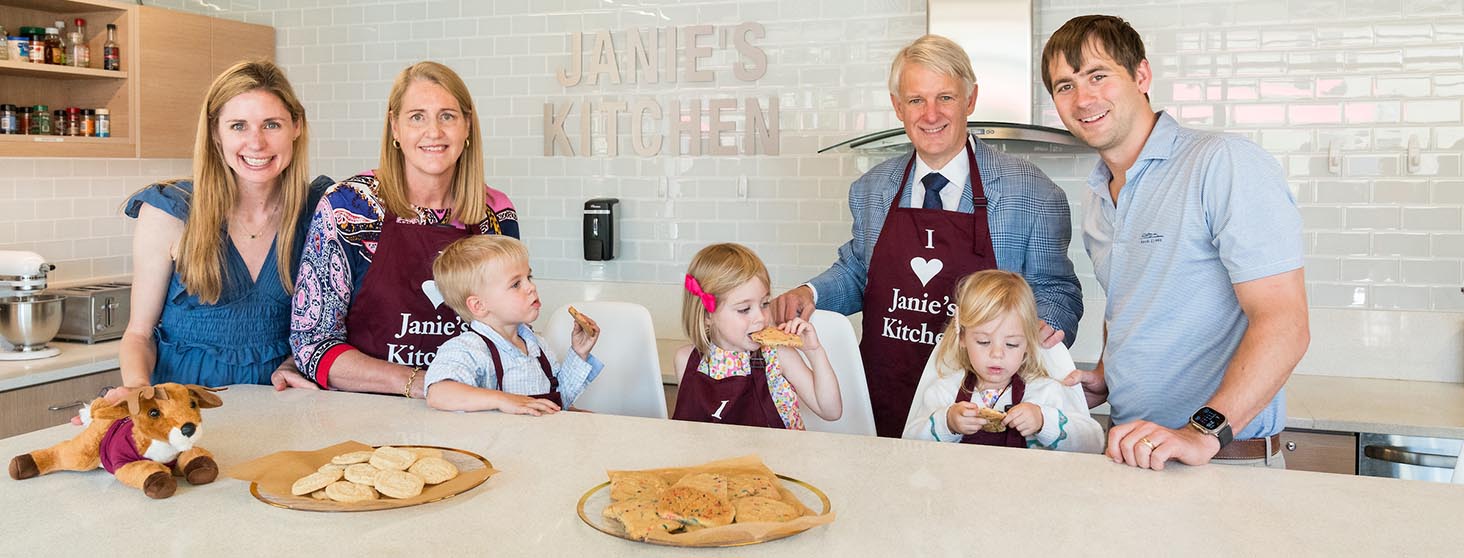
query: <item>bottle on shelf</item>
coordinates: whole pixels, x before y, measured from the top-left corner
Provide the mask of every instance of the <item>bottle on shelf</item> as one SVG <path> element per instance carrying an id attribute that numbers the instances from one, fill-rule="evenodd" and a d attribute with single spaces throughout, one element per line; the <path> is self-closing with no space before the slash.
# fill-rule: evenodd
<path id="1" fill-rule="evenodd" d="M 55 20 L 54 25 L 57 31 L 57 39 L 60 49 L 59 57 L 54 58 L 54 63 L 60 65 L 70 65 L 69 57 L 70 55 L 71 45 L 68 39 L 68 35 L 65 22 L 61 20 Z"/>
<path id="2" fill-rule="evenodd" d="M 10 59 L 10 53 L 8 39 L 8 34 L 3 25 L 0 25 L 0 60 L 6 60 Z"/>
<path id="3" fill-rule="evenodd" d="M 65 65 L 65 60 L 64 47 L 61 41 L 58 28 L 50 27 L 45 29 L 45 52 L 46 56 L 45 63 L 56 65 Z"/>
<path id="4" fill-rule="evenodd" d="M 104 45 L 103 49 L 104 59 L 104 70 L 116 71 L 120 71 L 120 51 L 116 39 L 116 28 L 115 24 L 107 24 L 107 40 Z"/>
<path id="5" fill-rule="evenodd" d="M 75 28 L 71 33 L 70 41 L 71 45 L 68 55 L 68 61 L 72 66 L 86 68 L 90 68 L 90 54 L 89 47 L 86 42 L 85 31 L 85 19 L 78 18 L 74 20 Z"/>

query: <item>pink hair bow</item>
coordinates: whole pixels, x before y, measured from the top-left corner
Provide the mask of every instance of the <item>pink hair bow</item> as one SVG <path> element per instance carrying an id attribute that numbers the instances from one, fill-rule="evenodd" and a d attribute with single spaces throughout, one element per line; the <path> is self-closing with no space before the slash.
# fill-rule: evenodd
<path id="1" fill-rule="evenodd" d="M 686 290 L 701 300 L 704 307 L 708 313 L 714 312 L 716 307 L 716 301 L 713 295 L 704 291 L 697 280 L 690 274 L 686 274 L 684 284 Z"/>

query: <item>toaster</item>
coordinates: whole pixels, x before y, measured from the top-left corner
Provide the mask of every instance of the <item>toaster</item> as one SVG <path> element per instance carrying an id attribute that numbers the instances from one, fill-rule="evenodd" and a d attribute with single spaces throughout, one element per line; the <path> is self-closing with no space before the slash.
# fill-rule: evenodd
<path id="1" fill-rule="evenodd" d="M 81 341 L 89 344 L 116 339 L 122 336 L 127 325 L 130 311 L 130 283 L 109 282 L 48 290 L 49 293 L 65 295 L 61 325 L 55 338 L 66 340 Z"/>

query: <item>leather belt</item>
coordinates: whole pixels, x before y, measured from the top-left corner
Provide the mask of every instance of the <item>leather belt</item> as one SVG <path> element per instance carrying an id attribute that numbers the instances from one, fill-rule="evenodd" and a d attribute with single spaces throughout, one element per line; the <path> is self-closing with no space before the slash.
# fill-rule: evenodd
<path id="1" fill-rule="evenodd" d="M 1261 438 L 1242 440 L 1235 440 L 1220 449 L 1212 459 L 1240 460 L 1251 459 L 1263 459 L 1267 457 L 1267 440 L 1270 444 L 1271 455 L 1278 454 L 1281 448 L 1279 433 L 1266 438 Z"/>

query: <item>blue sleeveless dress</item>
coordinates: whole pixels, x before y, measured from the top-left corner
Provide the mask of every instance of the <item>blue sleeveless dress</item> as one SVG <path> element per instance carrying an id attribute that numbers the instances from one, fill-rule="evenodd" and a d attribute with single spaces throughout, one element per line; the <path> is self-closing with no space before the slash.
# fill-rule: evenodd
<path id="1" fill-rule="evenodd" d="M 154 331 L 157 360 L 151 383 L 175 382 L 213 387 L 235 384 L 269 384 L 271 374 L 291 353 L 289 344 L 291 296 L 279 279 L 276 248 L 273 244 L 256 280 L 250 276 L 247 264 L 223 230 L 225 266 L 221 294 L 216 304 L 206 304 L 187 291 L 176 271 L 171 276 L 159 321 Z M 190 180 L 170 184 L 153 184 L 136 193 L 125 202 L 124 211 L 127 216 L 137 218 L 142 204 L 151 205 L 183 221 L 188 220 L 193 186 Z M 299 215 L 290 270 L 292 275 L 296 273 L 309 219 L 325 189 L 334 182 L 322 175 L 311 183 L 309 196 Z"/>

